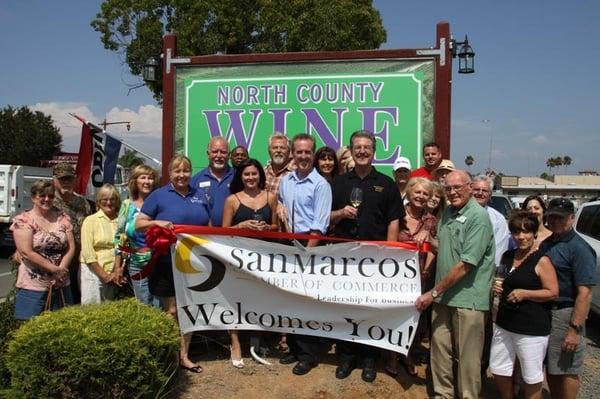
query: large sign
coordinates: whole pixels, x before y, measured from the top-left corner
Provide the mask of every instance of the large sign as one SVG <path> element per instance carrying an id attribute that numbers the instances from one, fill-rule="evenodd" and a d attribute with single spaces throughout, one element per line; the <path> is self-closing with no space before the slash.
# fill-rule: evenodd
<path id="1" fill-rule="evenodd" d="M 391 173 L 391 166 L 398 155 L 408 156 L 415 165 L 421 164 L 421 148 L 425 141 L 433 140 L 434 131 L 433 120 L 434 62 L 430 60 L 355 60 L 357 61 L 268 64 L 252 64 L 229 66 L 198 66 L 176 70 L 176 151 L 182 151 L 191 158 L 195 171 L 207 165 L 205 151 L 209 138 L 217 136 L 224 136 L 232 146 L 242 145 L 249 149 L 250 155 L 264 163 L 268 160 L 267 140 L 275 131 L 291 136 L 305 131 L 317 139 L 317 147 L 328 146 L 335 150 L 348 143 L 352 132 L 363 129 L 373 132 L 377 139 L 375 163 L 382 172 Z"/>
<path id="2" fill-rule="evenodd" d="M 289 246 L 250 238 L 214 235 L 200 235 L 178 234 L 178 241 L 172 253 L 179 325 L 183 333 L 218 329 L 265 330 L 325 337 L 362 343 L 406 354 L 414 337 L 419 316 L 413 304 L 421 291 L 417 252 L 390 246 L 366 243 L 342 243 L 313 248 Z"/>

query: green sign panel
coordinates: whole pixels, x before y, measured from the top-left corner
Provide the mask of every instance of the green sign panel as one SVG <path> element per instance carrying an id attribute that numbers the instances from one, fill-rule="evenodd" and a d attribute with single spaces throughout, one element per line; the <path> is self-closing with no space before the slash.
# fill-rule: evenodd
<path id="1" fill-rule="evenodd" d="M 248 148 L 251 157 L 259 159 L 263 164 L 269 159 L 267 149 L 268 137 L 276 131 L 291 137 L 298 133 L 307 132 L 315 137 L 317 146 L 329 146 L 335 150 L 348 143 L 352 132 L 363 129 L 373 132 L 377 139 L 375 163 L 379 170 L 390 173 L 393 162 L 400 155 L 409 157 L 415 165 L 420 164 L 421 144 L 433 138 L 433 65 L 431 61 L 370 61 L 334 63 L 245 65 L 229 67 L 199 67 L 184 69 L 177 74 L 176 127 L 176 151 L 183 152 L 191 158 L 196 171 L 206 165 L 206 147 L 210 137 L 224 136 L 232 146 L 242 145 Z"/>

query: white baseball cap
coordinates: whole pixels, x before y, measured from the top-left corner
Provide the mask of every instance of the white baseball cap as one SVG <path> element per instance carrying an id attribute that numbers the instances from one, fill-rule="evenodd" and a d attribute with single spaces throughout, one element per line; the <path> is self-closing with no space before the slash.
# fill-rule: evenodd
<path id="1" fill-rule="evenodd" d="M 411 164 L 409 159 L 405 157 L 398 157 L 395 161 L 393 165 L 393 170 L 396 171 L 401 168 L 405 168 L 409 170 L 411 170 Z"/>

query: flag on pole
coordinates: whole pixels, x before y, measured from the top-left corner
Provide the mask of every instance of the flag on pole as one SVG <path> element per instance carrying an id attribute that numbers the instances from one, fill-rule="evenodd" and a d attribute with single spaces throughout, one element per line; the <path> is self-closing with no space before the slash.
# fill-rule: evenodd
<path id="1" fill-rule="evenodd" d="M 121 146 L 121 141 L 103 132 L 101 129 L 77 116 L 73 115 L 83 123 L 81 136 L 79 153 L 76 171 L 77 176 L 74 191 L 82 195 L 86 194 L 87 188 L 91 177 L 91 182 L 94 189 L 101 187 L 105 183 L 113 184 L 119 155 Z"/>

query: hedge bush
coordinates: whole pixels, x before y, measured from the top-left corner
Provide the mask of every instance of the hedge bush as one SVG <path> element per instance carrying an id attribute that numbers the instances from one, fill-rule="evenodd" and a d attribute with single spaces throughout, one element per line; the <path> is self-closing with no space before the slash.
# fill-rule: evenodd
<path id="1" fill-rule="evenodd" d="M 163 395 L 170 379 L 177 368 L 177 353 L 179 346 L 179 333 L 175 322 L 159 310 L 140 304 L 135 298 L 96 305 L 68 307 L 56 312 L 46 312 L 23 324 L 20 329 L 14 332 L 6 357 L 6 362 L 11 374 L 10 398 L 136 398 L 159 397 Z"/>
<path id="2" fill-rule="evenodd" d="M 14 294 L 11 293 L 7 296 L 5 301 L 0 304 L 0 391 L 8 387 L 10 380 L 10 374 L 5 364 L 5 356 L 8 346 L 8 342 L 10 338 L 10 333 L 18 327 L 18 323 L 14 318 Z M 1 391 L 0 393 L 0 397 L 2 397 Z"/>
<path id="3" fill-rule="evenodd" d="M 15 288 L 13 288 L 6 295 L 4 302 L 0 303 L 0 398 L 5 397 L 5 390 L 8 386 L 10 382 L 10 374 L 5 363 L 5 355 L 8 348 L 8 342 L 10 339 L 10 333 L 18 328 L 20 324 L 14 317 Z M 11 271 L 15 274 L 18 264 L 9 256 L 9 263 L 11 266 Z M 4 257 L 4 252 L 2 252 L 2 256 Z"/>

